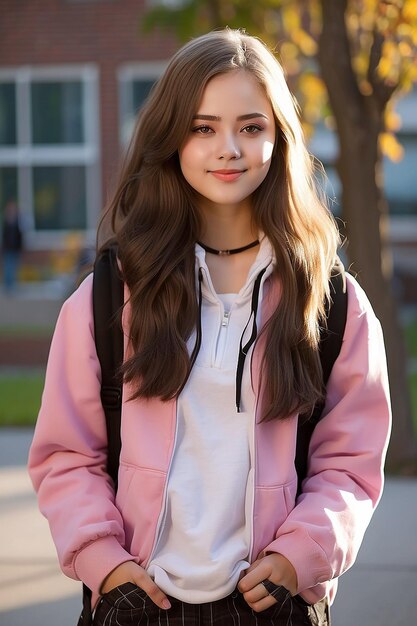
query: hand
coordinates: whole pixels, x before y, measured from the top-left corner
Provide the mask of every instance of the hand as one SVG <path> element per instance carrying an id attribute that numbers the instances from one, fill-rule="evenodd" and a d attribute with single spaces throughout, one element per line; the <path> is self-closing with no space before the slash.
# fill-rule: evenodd
<path id="1" fill-rule="evenodd" d="M 239 590 L 250 607 L 256 612 L 262 611 L 274 605 L 276 602 L 275 598 L 269 594 L 262 583 L 262 581 L 268 579 L 277 585 L 281 585 L 287 589 L 291 595 L 295 595 L 297 591 L 297 575 L 295 570 L 291 563 L 283 555 L 276 553 L 272 553 L 253 562 L 246 572 L 245 576 L 241 579 L 238 585 Z"/>
<path id="2" fill-rule="evenodd" d="M 144 569 L 133 561 L 128 561 L 121 564 L 112 571 L 105 579 L 101 587 L 101 594 L 107 593 L 116 587 L 121 585 L 127 582 L 131 582 L 144 590 L 149 597 L 156 605 L 162 609 L 167 609 L 171 608 L 171 604 L 165 594 L 155 583 Z"/>

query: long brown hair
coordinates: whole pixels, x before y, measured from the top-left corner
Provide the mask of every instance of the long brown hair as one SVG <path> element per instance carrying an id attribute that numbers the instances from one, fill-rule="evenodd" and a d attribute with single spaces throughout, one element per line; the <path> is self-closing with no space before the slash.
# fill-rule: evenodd
<path id="1" fill-rule="evenodd" d="M 201 224 L 192 189 L 185 180 L 179 166 L 178 150 L 187 137 L 205 87 L 210 79 L 217 75 L 238 70 L 251 72 L 265 91 L 274 112 L 277 132 L 272 161 L 268 174 L 253 197 L 253 217 L 257 226 L 271 241 L 277 260 L 275 273 L 283 285 L 281 301 L 263 330 L 267 334 L 261 372 L 265 390 L 263 417 L 268 420 L 310 410 L 322 394 L 322 375 L 318 356 L 319 326 L 324 321 L 324 305 L 328 292 L 329 274 L 336 255 L 338 236 L 333 218 L 316 188 L 314 161 L 306 149 L 296 104 L 288 89 L 281 66 L 270 51 L 257 39 L 235 30 L 226 29 L 213 32 L 193 40 L 178 51 L 153 89 L 137 121 L 133 136 L 123 164 L 119 185 L 108 208 L 123 270 L 123 277 L 129 287 L 131 308 L 130 337 L 132 355 L 123 366 L 124 381 L 134 384 L 134 397 L 172 399 L 181 391 L 190 373 L 190 357 L 186 344 L 196 325 L 198 315 L 195 284 L 195 244 L 199 237 Z"/>

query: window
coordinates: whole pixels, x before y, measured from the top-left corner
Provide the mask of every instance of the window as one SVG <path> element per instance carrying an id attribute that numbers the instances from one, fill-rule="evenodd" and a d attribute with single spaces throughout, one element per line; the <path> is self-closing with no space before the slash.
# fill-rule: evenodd
<path id="1" fill-rule="evenodd" d="M 385 186 L 391 214 L 394 215 L 417 215 L 417 182 L 416 178 L 417 166 L 417 131 L 415 134 L 402 132 L 397 136 L 399 143 L 404 147 L 404 157 L 400 162 L 395 163 L 386 158 L 384 165 Z"/>
<path id="2" fill-rule="evenodd" d="M 85 168 L 80 166 L 42 166 L 33 168 L 34 214 L 35 226 L 36 230 L 78 230 L 86 228 L 85 197 L 86 199 Z"/>
<path id="3" fill-rule="evenodd" d="M 98 102 L 98 72 L 94 65 L 24 67 L 10 70 L 0 69 L 0 212 L 8 199 L 17 199 L 24 221 L 28 229 L 27 239 L 32 247 L 57 247 L 70 230 L 95 230 L 101 202 L 100 193 Z"/>
<path id="4" fill-rule="evenodd" d="M 417 119 L 415 113 L 417 109 L 417 89 L 399 102 L 397 108 L 402 120 L 402 127 L 397 137 L 404 149 L 404 155 L 401 161 L 396 164 L 386 157 L 384 161 L 384 189 L 388 200 L 391 217 L 395 219 L 408 216 L 413 218 L 417 230 L 417 182 L 415 173 L 417 169 Z M 316 155 L 324 164 L 329 178 L 329 185 L 326 190 L 329 196 L 338 198 L 340 203 L 341 190 L 334 164 L 338 153 L 337 136 L 322 125 L 318 125 L 309 147 L 312 153 Z M 339 215 L 341 207 L 336 204 L 335 213 Z"/>
<path id="5" fill-rule="evenodd" d="M 120 108 L 120 139 L 122 145 L 127 145 L 132 133 L 136 117 L 145 101 L 153 85 L 163 72 L 166 66 L 165 62 L 147 62 L 149 63 L 131 64 L 125 65 L 120 69 L 118 74 L 119 84 Z"/>
<path id="6" fill-rule="evenodd" d="M 14 82 L 5 82 L 0 84 L 0 146 L 11 145 L 16 145 L 16 90 Z"/>
<path id="7" fill-rule="evenodd" d="M 17 167 L 0 167 L 0 206 L 3 211 L 3 207 L 10 201 L 18 197 L 17 176 Z"/>
<path id="8" fill-rule="evenodd" d="M 84 142 L 82 87 L 82 82 L 69 81 L 65 83 L 55 82 L 36 82 L 31 85 L 31 101 L 32 105 L 31 112 L 33 133 L 32 134 L 33 143 L 38 145 L 57 144 L 79 144 Z"/>

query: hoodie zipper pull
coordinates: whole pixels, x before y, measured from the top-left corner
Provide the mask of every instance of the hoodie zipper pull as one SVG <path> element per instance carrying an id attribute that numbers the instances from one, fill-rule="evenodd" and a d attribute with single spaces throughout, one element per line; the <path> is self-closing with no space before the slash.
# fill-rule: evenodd
<path id="1" fill-rule="evenodd" d="M 224 312 L 221 324 L 222 327 L 227 327 L 229 324 L 230 315 L 230 311 L 224 311 Z"/>

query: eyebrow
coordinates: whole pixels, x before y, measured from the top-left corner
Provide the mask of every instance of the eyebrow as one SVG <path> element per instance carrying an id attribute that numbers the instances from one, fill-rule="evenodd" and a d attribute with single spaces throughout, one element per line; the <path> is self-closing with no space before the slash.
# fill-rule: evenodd
<path id="1" fill-rule="evenodd" d="M 262 113 L 254 112 L 255 113 L 250 113 L 238 116 L 236 119 L 239 121 L 252 119 L 256 118 L 260 118 L 269 119 L 266 115 Z M 221 121 L 221 117 L 219 116 L 202 114 L 198 114 L 193 116 L 193 120 L 216 121 Z"/>

